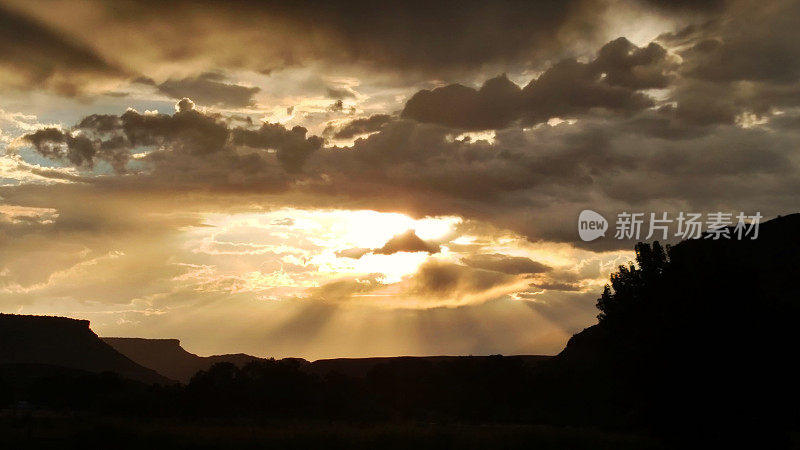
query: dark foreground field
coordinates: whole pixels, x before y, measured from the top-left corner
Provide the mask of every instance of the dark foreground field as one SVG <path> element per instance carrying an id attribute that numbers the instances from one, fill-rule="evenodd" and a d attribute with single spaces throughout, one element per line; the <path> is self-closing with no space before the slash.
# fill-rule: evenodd
<path id="1" fill-rule="evenodd" d="M 8 449 L 97 449 L 104 448 L 127 449 L 249 449 L 261 448 L 280 449 L 489 449 L 656 449 L 665 448 L 652 439 L 644 436 L 582 428 L 522 425 L 366 424 L 334 423 L 274 423 L 242 420 L 232 421 L 194 421 L 114 419 L 81 416 L 67 417 L 37 417 L 27 414 L 0 418 L 0 434 Z"/>

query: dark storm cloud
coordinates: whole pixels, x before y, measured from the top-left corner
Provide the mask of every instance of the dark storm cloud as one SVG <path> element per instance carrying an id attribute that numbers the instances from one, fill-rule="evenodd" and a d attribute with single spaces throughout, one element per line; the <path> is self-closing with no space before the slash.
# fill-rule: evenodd
<path id="1" fill-rule="evenodd" d="M 694 132 L 699 127 L 736 123 L 745 113 L 764 119 L 777 109 L 792 108 L 800 104 L 800 61 L 796 25 L 800 17 L 800 7 L 796 2 L 776 0 L 763 8 L 754 8 L 747 2 L 732 2 L 729 8 L 715 12 L 713 20 L 687 26 L 677 31 L 660 36 L 657 42 L 638 48 L 623 37 L 610 42 L 599 50 L 594 60 L 584 63 L 571 59 L 565 59 L 549 68 L 521 90 L 503 76 L 489 80 L 479 90 L 457 84 L 419 92 L 408 101 L 402 115 L 419 121 L 468 130 L 497 129 L 517 123 L 522 126 L 540 123 L 552 117 L 574 117 L 599 108 L 608 113 L 632 114 L 658 105 L 658 101 L 650 96 L 650 89 L 667 89 L 668 99 L 659 106 L 664 116 L 679 122 L 671 134 L 677 135 Z"/>
<path id="2" fill-rule="evenodd" d="M 400 116 L 428 123 L 435 123 L 452 127 L 472 130 L 503 127 L 520 117 L 522 90 L 504 75 L 489 80 L 478 90 L 458 84 L 418 92 L 411 97 Z"/>
<path id="3" fill-rule="evenodd" d="M 251 70 L 266 74 L 281 68 L 319 62 L 331 66 L 357 65 L 372 70 L 407 70 L 410 77 L 422 74 L 456 74 L 490 64 L 508 66 L 528 63 L 532 57 L 563 53 L 563 44 L 596 39 L 602 32 L 603 22 L 591 16 L 604 10 L 609 2 L 605 0 L 559 0 L 490 2 L 445 0 L 440 2 L 351 0 L 343 2 L 256 0 L 237 0 L 223 3 L 211 1 L 164 1 L 148 0 L 136 2 L 73 1 L 44 1 L 34 6 L 22 0 L 4 0 L 27 15 L 3 11 L 2 22 L 10 51 L 20 33 L 33 42 L 9 53 L 17 62 L 30 68 L 33 74 L 44 78 L 53 66 L 63 63 L 71 69 L 84 68 L 105 71 L 109 69 L 103 57 L 114 59 L 148 77 L 165 64 L 186 63 L 186 67 L 198 67 L 194 77 L 168 81 L 161 86 L 162 91 L 174 97 L 188 96 L 205 105 L 227 100 L 238 106 L 249 98 L 246 91 L 225 85 L 216 79 L 205 79 L 201 74 L 211 71 Z M 332 98 L 346 98 L 348 92 L 333 88 L 328 93 Z M 208 99 L 196 90 L 201 87 L 216 91 Z M 65 30 L 70 39 L 63 39 L 51 29 Z M 74 42 L 91 43 L 91 48 Z"/>
<path id="4" fill-rule="evenodd" d="M 338 139 L 351 139 L 357 136 L 379 131 L 382 126 L 392 120 L 392 116 L 385 114 L 377 114 L 364 118 L 360 118 L 351 120 L 340 126 L 327 126 L 323 132 L 323 135 L 332 137 Z"/>
<path id="5" fill-rule="evenodd" d="M 586 185 L 595 171 L 626 164 L 625 156 L 604 148 L 609 137 L 596 129 L 583 130 L 578 127 L 549 127 L 527 133 L 517 130 L 498 135 L 494 144 L 484 141 L 453 140 L 448 129 L 433 125 L 403 120 L 389 123 L 378 133 L 357 141 L 351 151 L 320 152 L 309 160 L 309 170 L 323 173 L 342 190 L 365 190 L 363 194 L 385 195 L 402 205 L 406 196 L 392 197 L 389 193 L 398 190 L 414 190 L 419 197 L 419 203 L 432 202 L 441 195 L 466 201 L 496 202 L 504 195 L 550 184 Z M 344 176 L 340 185 L 338 178 L 340 174 Z M 353 179 L 348 186 L 347 178 Z"/>
<path id="6" fill-rule="evenodd" d="M 221 115 L 199 112 L 189 98 L 183 98 L 177 105 L 176 114 L 143 113 L 130 110 L 121 115 L 94 115 L 86 117 L 72 130 L 46 128 L 24 136 L 24 140 L 30 144 L 43 156 L 59 160 L 65 160 L 79 167 L 92 168 L 97 161 L 106 161 L 119 173 L 126 172 L 135 152 L 148 151 L 137 160 L 150 165 L 151 171 L 139 174 L 151 181 L 178 185 L 218 185 L 262 189 L 276 188 L 286 184 L 286 173 L 296 173 L 300 170 L 305 159 L 322 145 L 322 139 L 315 136 L 306 137 L 306 129 L 299 126 L 289 130 L 279 125 L 265 124 L 258 128 L 230 127 Z"/>
<path id="7" fill-rule="evenodd" d="M 691 46 L 680 53 L 685 62 L 684 69 L 689 76 L 716 82 L 745 81 L 763 81 L 780 83 L 795 82 L 800 76 L 800 56 L 797 46 L 797 21 L 800 17 L 800 6 L 797 2 L 783 1 L 776 1 L 764 10 L 750 8 L 742 9 L 728 21 L 718 24 L 709 24 L 704 29 L 690 28 L 681 32 L 661 36 L 665 42 L 675 41 L 688 34 L 695 31 Z"/>
<path id="8" fill-rule="evenodd" d="M 479 254 L 462 259 L 463 263 L 474 268 L 499 272 L 513 275 L 542 273 L 552 269 L 548 266 L 525 257 L 518 257 L 500 254 Z"/>
<path id="9" fill-rule="evenodd" d="M 225 83 L 225 77 L 216 73 L 206 73 L 195 77 L 185 78 L 176 80 L 172 79 L 165 81 L 157 86 L 158 90 L 165 95 L 178 99 L 187 97 L 202 105 L 214 105 L 230 107 L 242 107 L 253 106 L 255 102 L 253 96 L 261 90 L 257 87 L 250 87 L 233 84 Z"/>
<path id="10" fill-rule="evenodd" d="M 417 252 L 438 253 L 441 248 L 437 245 L 427 243 L 417 236 L 414 230 L 410 230 L 393 237 L 380 248 L 373 252 L 377 254 L 389 255 L 401 252 Z"/>
<path id="11" fill-rule="evenodd" d="M 570 116 L 585 113 L 594 108 L 602 108 L 610 112 L 629 114 L 653 106 L 654 101 L 638 90 L 667 87 L 673 62 L 664 48 L 654 43 L 642 48 L 637 47 L 623 37 L 602 46 L 595 60 L 584 64 L 573 59 L 564 59 L 550 68 L 523 88 L 519 88 L 504 75 L 489 80 L 478 90 L 457 84 L 418 92 L 406 104 L 401 116 L 423 122 L 470 130 L 501 128 L 509 125 L 512 121 L 519 120 L 524 124 L 534 124 L 546 121 L 551 117 Z"/>
<path id="12" fill-rule="evenodd" d="M 24 88 L 39 86 L 47 86 L 61 94 L 71 96 L 79 94 L 81 90 L 81 83 L 96 78 L 124 76 L 124 71 L 110 63 L 90 47 L 35 20 L 0 4 L 0 81 Z M 4 76 L 3 71 L 8 71 L 12 74 Z"/>
<path id="13" fill-rule="evenodd" d="M 499 70 L 539 69 L 541 62 L 581 53 L 607 33 L 606 13 L 620 15 L 637 0 L 618 2 L 600 0 L 480 2 L 476 1 L 413 2 L 374 2 L 363 0 L 334 3 L 310 1 L 291 2 L 238 0 L 227 4 L 212 1 L 72 2 L 66 0 L 37 2 L 36 7 L 22 0 L 3 0 L 12 7 L 0 6 L 0 54 L 8 71 L 24 75 L 27 87 L 43 87 L 75 95 L 90 80 L 76 74 L 147 79 L 173 63 L 196 72 L 181 71 L 186 76 L 161 82 L 158 89 L 175 98 L 187 96 L 205 105 L 250 106 L 255 88 L 226 83 L 216 71 L 227 74 L 241 69 L 269 73 L 274 69 L 321 62 L 325 66 L 358 66 L 358 71 L 388 69 L 399 77 L 454 80 L 467 73 L 493 68 Z M 732 65 L 754 77 L 784 77 L 797 65 L 792 56 L 792 27 L 757 28 L 746 22 L 748 10 L 754 10 L 754 23 L 782 0 L 773 0 L 767 8 L 745 8 L 746 2 L 643 2 L 656 5 L 649 14 L 675 16 L 686 22 L 700 11 L 718 24 L 731 23 L 743 32 L 737 39 L 727 35 L 719 49 L 708 55 L 710 43 L 693 48 L 708 61 L 696 67 L 697 74 L 720 79 L 733 75 L 721 66 Z M 603 106 L 620 94 L 578 85 L 575 98 L 592 97 Z M 656 46 L 631 58 L 621 52 L 622 65 L 658 55 Z M 330 98 L 341 99 L 354 95 L 347 89 L 329 86 L 326 90 Z M 628 77 L 617 77 L 611 86 L 637 88 Z M 539 93 L 528 99 L 533 102 L 558 100 Z M 634 83 L 639 83 L 644 64 L 636 62 Z M 560 76 L 582 77 L 574 66 L 571 73 L 560 72 Z M 792 23 L 792 14 L 781 13 L 786 24 Z M 708 35 L 709 43 L 718 37 Z"/>
<path id="14" fill-rule="evenodd" d="M 671 59 L 663 47 L 655 43 L 639 48 L 625 38 L 621 37 L 604 45 L 599 51 L 597 57 L 590 65 L 592 70 L 599 73 L 609 85 L 640 89 L 663 88 L 668 86 L 670 79 L 670 71 L 675 68 L 677 62 Z"/>
<path id="15" fill-rule="evenodd" d="M 296 10 L 290 9 L 286 15 L 304 17 L 310 21 L 328 26 L 332 35 L 343 41 L 346 49 L 361 58 L 413 66 L 472 65 L 500 59 L 517 57 L 519 52 L 530 51 L 545 43 L 569 20 L 571 11 L 579 2 L 546 0 L 537 2 L 514 1 L 497 4 L 489 2 L 462 1 L 427 2 L 423 1 L 393 2 L 351 1 L 336 5 L 325 2 L 317 3 L 309 10 L 298 4 Z M 315 16 L 323 20 L 316 21 Z"/>
<path id="16" fill-rule="evenodd" d="M 732 2 L 730 8 L 714 20 L 688 26 L 675 32 L 662 35 L 657 39 L 666 45 L 674 47 L 681 58 L 680 79 L 673 94 L 678 118 L 688 124 L 710 125 L 733 122 L 744 113 L 767 117 L 776 109 L 793 108 L 800 104 L 800 50 L 797 43 L 797 24 L 800 19 L 800 5 L 795 1 L 775 0 L 762 7 L 755 7 L 749 2 Z"/>
<path id="17" fill-rule="evenodd" d="M 306 136 L 307 131 L 304 127 L 296 126 L 289 130 L 281 125 L 265 123 L 257 130 L 238 128 L 232 130 L 233 143 L 254 148 L 265 148 L 275 150 L 277 159 L 289 173 L 299 172 L 308 157 L 322 146 L 323 140 L 317 136 Z"/>
<path id="18" fill-rule="evenodd" d="M 274 23 L 293 32 L 298 45 L 314 57 L 339 58 L 397 67 L 434 69 L 456 66 L 476 66 L 484 63 L 512 59 L 550 45 L 558 32 L 571 26 L 571 20 L 582 12 L 582 4 L 600 2 L 546 0 L 537 2 L 513 1 L 499 3 L 472 1 L 400 1 L 376 2 L 365 0 L 351 0 L 337 3 L 310 1 L 288 2 L 270 1 L 239 1 L 223 6 L 215 2 L 175 2 L 165 5 L 158 1 L 159 16 L 166 20 L 174 16 L 182 16 L 185 21 L 200 13 L 216 17 L 222 25 L 219 30 L 232 29 L 231 36 L 235 40 L 238 30 L 252 30 L 252 23 Z M 584 23 L 582 32 L 591 36 L 592 26 Z M 325 40 L 312 41 L 315 36 L 325 36 Z M 197 13 L 187 12 L 190 7 Z"/>
<path id="19" fill-rule="evenodd" d="M 41 155 L 55 160 L 66 161 L 79 167 L 93 168 L 96 160 L 102 160 L 108 162 L 119 172 L 125 172 L 125 166 L 130 156 L 128 152 L 121 147 L 118 139 L 112 139 L 99 143 L 84 135 L 78 134 L 77 135 L 55 128 L 44 128 L 25 136 L 25 140 L 31 144 Z"/>
<path id="20" fill-rule="evenodd" d="M 367 254 L 391 255 L 400 252 L 407 252 L 411 253 L 418 252 L 425 252 L 431 254 L 438 253 L 441 249 L 439 245 L 433 244 L 425 241 L 418 237 L 413 229 L 390 238 L 382 247 L 374 249 L 364 248 L 355 248 L 347 249 L 336 252 L 336 256 L 357 259 Z"/>

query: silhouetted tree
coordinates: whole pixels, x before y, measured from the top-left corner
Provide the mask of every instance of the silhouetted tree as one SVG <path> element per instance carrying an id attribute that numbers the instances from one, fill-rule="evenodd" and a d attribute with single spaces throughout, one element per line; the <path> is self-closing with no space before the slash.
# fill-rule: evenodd
<path id="1" fill-rule="evenodd" d="M 601 322 L 626 320 L 632 314 L 636 314 L 635 311 L 652 291 L 659 288 L 660 278 L 669 261 L 668 255 L 669 247 L 665 250 L 656 240 L 651 246 L 645 243 L 638 243 L 635 248 L 636 264 L 632 263 L 626 266 L 620 265 L 617 272 L 612 274 L 610 278 L 611 284 L 605 286 L 602 295 L 598 300 L 597 307 L 600 312 L 598 318 Z"/>
<path id="2" fill-rule="evenodd" d="M 763 225 L 758 240 L 690 240 L 666 249 L 657 243 L 636 245 L 636 263 L 618 267 L 598 300 L 599 324 L 573 337 L 563 355 L 563 365 L 585 369 L 582 375 L 595 378 L 601 388 L 613 393 L 616 403 L 628 412 L 623 415 L 641 423 L 652 425 L 672 435 L 701 430 L 707 434 L 740 432 L 753 429 L 768 433 L 797 423 L 798 386 L 795 381 L 800 374 L 792 361 L 800 340 L 793 330 L 800 308 L 800 290 L 797 280 L 800 273 L 800 236 L 797 232 L 800 216 L 794 215 Z"/>

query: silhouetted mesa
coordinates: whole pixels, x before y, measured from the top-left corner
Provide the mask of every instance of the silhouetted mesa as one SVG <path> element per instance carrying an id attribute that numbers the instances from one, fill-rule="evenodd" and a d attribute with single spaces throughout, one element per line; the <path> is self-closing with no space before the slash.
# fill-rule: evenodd
<path id="1" fill-rule="evenodd" d="M 240 353 L 219 355 L 204 357 L 191 353 L 182 348 L 178 339 L 156 339 L 134 338 L 104 337 L 103 341 L 121 353 L 137 363 L 170 378 L 186 383 L 200 370 L 206 370 L 216 363 L 229 362 L 241 367 L 248 363 L 262 358 Z"/>
<path id="2" fill-rule="evenodd" d="M 88 320 L 79 320 L 61 317 L 0 314 L 0 364 L 46 365 L 80 370 L 93 373 L 114 372 L 126 378 L 147 383 L 174 383 L 174 381 L 136 363 L 106 344 L 90 329 Z"/>

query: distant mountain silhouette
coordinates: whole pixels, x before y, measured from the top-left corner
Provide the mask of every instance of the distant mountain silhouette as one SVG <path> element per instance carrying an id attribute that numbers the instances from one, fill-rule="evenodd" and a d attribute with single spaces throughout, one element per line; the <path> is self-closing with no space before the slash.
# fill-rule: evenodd
<path id="1" fill-rule="evenodd" d="M 206 370 L 216 363 L 229 362 L 241 367 L 250 362 L 262 359 L 257 357 L 245 354 L 228 354 L 203 357 L 189 352 L 182 348 L 178 339 L 156 339 L 134 338 L 104 337 L 102 340 L 122 354 L 139 364 L 170 378 L 186 383 L 200 370 Z"/>
<path id="2" fill-rule="evenodd" d="M 88 320 L 79 320 L 61 317 L 0 314 L 0 365 L 28 365 L 28 367 L 40 367 L 55 366 L 95 373 L 114 372 L 123 377 L 146 383 L 174 383 L 174 381 L 136 363 L 105 343 L 90 329 Z"/>
<path id="3" fill-rule="evenodd" d="M 253 361 L 265 361 L 265 359 L 245 354 L 227 354 L 204 357 L 188 352 L 182 347 L 178 339 L 157 339 L 135 338 L 103 337 L 102 340 L 135 362 L 170 378 L 186 383 L 200 370 L 207 370 L 216 363 L 231 363 L 240 368 Z M 333 372 L 347 377 L 364 378 L 376 366 L 394 361 L 423 361 L 432 363 L 454 361 L 460 356 L 402 356 L 396 357 L 347 358 L 322 359 L 311 362 L 301 358 L 286 358 L 281 361 L 294 361 L 301 372 L 323 376 Z M 523 355 L 517 357 L 522 359 L 530 368 L 551 357 L 538 355 Z M 475 356 L 477 359 L 489 357 Z"/>

